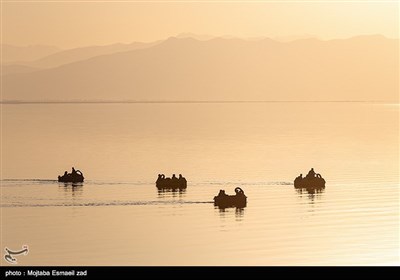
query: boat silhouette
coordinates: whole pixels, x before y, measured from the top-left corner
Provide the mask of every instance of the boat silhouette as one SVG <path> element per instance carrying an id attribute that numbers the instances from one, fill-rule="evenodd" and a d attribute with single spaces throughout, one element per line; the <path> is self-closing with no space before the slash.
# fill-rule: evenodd
<path id="1" fill-rule="evenodd" d="M 313 189 L 324 189 L 325 187 L 326 182 L 324 178 L 318 173 L 314 173 L 313 167 L 305 177 L 303 177 L 301 173 L 300 176 L 296 177 L 294 181 L 294 187 L 298 189 L 300 188 Z"/>
<path id="2" fill-rule="evenodd" d="M 81 183 L 84 181 L 84 177 L 82 172 L 79 170 L 75 170 L 73 167 L 71 173 L 67 173 L 67 171 L 65 171 L 64 175 L 60 176 L 58 176 L 58 182 L 71 183 Z"/>
<path id="3" fill-rule="evenodd" d="M 187 187 L 187 182 L 186 178 L 179 174 L 179 178 L 176 177 L 174 173 L 172 177 L 172 178 L 167 177 L 166 179 L 164 174 L 159 174 L 156 183 L 156 187 L 159 189 L 180 189 L 178 190 L 186 189 Z"/>
<path id="4" fill-rule="evenodd" d="M 214 205 L 220 207 L 224 208 L 231 207 L 237 207 L 241 208 L 246 207 L 247 203 L 247 197 L 244 193 L 244 192 L 240 187 L 236 187 L 235 190 L 236 195 L 227 195 L 224 190 L 220 190 L 220 191 L 218 195 L 214 197 Z"/>

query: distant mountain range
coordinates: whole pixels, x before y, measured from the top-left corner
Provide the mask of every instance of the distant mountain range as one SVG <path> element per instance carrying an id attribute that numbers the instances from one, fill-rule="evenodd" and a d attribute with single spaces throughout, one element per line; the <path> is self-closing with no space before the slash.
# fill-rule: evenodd
<path id="1" fill-rule="evenodd" d="M 187 101 L 276 100 L 287 101 L 300 100 L 311 101 L 360 100 L 398 101 L 399 89 L 399 59 L 398 55 L 399 43 L 398 39 L 389 39 L 379 35 L 361 36 L 340 40 L 323 41 L 316 39 L 302 39 L 289 42 L 279 42 L 271 39 L 247 40 L 232 38 L 216 38 L 200 40 L 184 35 L 158 42 L 150 43 L 117 44 L 108 46 L 90 47 L 56 52 L 28 63 L 10 64 L 3 67 L 3 100 L 56 100 L 61 101 L 82 100 Z"/>
<path id="2" fill-rule="evenodd" d="M 15 64 L 23 63 L 33 61 L 41 58 L 61 51 L 62 50 L 58 48 L 53 46 L 43 46 L 39 45 L 27 46 L 15 46 L 7 44 L 2 44 L 2 64 L 6 64 L 10 63 Z"/>
<path id="3" fill-rule="evenodd" d="M 93 46 L 63 50 L 59 50 L 55 52 L 47 53 L 43 50 L 42 53 L 47 55 L 39 55 L 39 53 L 36 54 L 37 59 L 33 60 L 26 60 L 24 61 L 15 56 L 9 57 L 6 51 L 4 57 L 6 57 L 5 64 L 6 73 L 2 74 L 18 73 L 18 66 L 24 73 L 28 72 L 26 68 L 30 68 L 31 72 L 45 68 L 54 68 L 66 64 L 90 58 L 96 56 L 138 49 L 145 48 L 155 45 L 160 42 L 157 41 L 149 43 L 134 42 L 130 44 L 116 44 L 101 46 Z M 18 47 L 19 49 L 23 49 L 23 47 Z M 29 46 L 26 50 L 30 50 Z M 11 61 L 13 57 L 15 61 Z"/>

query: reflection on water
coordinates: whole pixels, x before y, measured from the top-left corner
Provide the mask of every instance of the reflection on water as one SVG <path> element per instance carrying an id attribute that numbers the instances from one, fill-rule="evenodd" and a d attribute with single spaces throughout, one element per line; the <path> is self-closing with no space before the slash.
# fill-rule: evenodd
<path id="1" fill-rule="evenodd" d="M 180 198 L 184 197 L 186 193 L 186 189 L 166 189 L 168 188 L 159 189 L 157 188 L 158 197 L 161 198 L 168 198 L 172 197 L 174 198 L 178 197 Z"/>
<path id="2" fill-rule="evenodd" d="M 300 195 L 307 193 L 311 195 L 319 195 L 325 192 L 325 188 L 295 188 L 296 192 Z"/>
<path id="3" fill-rule="evenodd" d="M 245 208 L 233 207 L 222 207 L 214 206 L 215 210 L 218 211 L 219 214 L 221 218 L 225 218 L 234 214 L 236 222 L 237 221 L 242 221 L 244 217 L 245 212 Z"/>
<path id="4" fill-rule="evenodd" d="M 308 204 L 312 207 L 307 211 L 311 212 L 314 212 L 315 209 L 314 208 L 315 201 L 316 199 L 320 199 L 325 191 L 325 187 L 323 188 L 314 188 L 311 187 L 307 188 L 295 188 L 296 193 L 301 197 L 306 196 L 308 199 Z"/>
<path id="5" fill-rule="evenodd" d="M 64 183 L 60 182 L 59 181 L 59 186 L 62 186 L 66 188 L 71 187 L 72 189 L 76 188 L 74 189 L 79 189 L 83 187 L 84 185 L 84 183 L 78 182 L 79 183 L 63 182 Z"/>
<path id="6" fill-rule="evenodd" d="M 72 195 L 73 196 L 81 196 L 83 192 L 84 189 L 83 185 L 85 184 L 81 183 L 58 183 L 59 189 L 59 190 Z"/>
<path id="7" fill-rule="evenodd" d="M 235 211 L 235 215 L 238 220 L 240 220 L 244 217 L 245 209 L 243 208 L 236 208 Z"/>

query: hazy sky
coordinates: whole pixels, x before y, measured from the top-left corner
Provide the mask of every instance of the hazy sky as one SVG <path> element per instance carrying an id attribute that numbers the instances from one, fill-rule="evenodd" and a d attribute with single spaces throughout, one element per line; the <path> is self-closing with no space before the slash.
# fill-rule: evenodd
<path id="1" fill-rule="evenodd" d="M 140 2 L 128 1 L 90 1 L 81 2 L 72 0 L 68 1 L 35 1 L 7 0 L 2 2 L 2 21 L 3 43 L 23 45 L 48 44 L 66 48 L 90 45 L 101 45 L 119 42 L 150 41 L 166 38 L 184 32 L 214 35 L 230 35 L 246 37 L 261 36 L 273 37 L 312 34 L 324 39 L 349 37 L 364 34 L 379 34 L 398 39 L 399 29 L 399 1 L 359 2 L 355 1 L 343 2 L 293 2 L 229 2 L 193 1 L 189 2 L 167 1 Z"/>

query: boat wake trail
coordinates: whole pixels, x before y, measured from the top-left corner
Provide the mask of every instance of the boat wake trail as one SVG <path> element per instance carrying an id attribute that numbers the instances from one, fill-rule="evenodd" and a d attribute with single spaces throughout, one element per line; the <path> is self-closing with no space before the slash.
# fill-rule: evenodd
<path id="1" fill-rule="evenodd" d="M 55 203 L 36 203 L 20 204 L 22 203 L 8 204 L 1 204 L 0 207 L 5 207 L 3 208 L 9 207 L 13 208 L 14 207 L 99 207 L 122 206 L 137 206 L 160 205 L 168 205 L 191 204 L 209 204 L 214 202 L 212 201 L 174 201 L 122 201 L 100 202 L 87 202 Z"/>
<path id="2" fill-rule="evenodd" d="M 293 185 L 293 182 L 281 181 L 250 181 L 246 182 L 238 181 L 197 181 L 187 183 L 191 186 L 212 186 L 216 185 L 221 186 L 237 185 L 246 186 L 265 186 L 288 185 Z M 124 181 L 90 180 L 84 180 L 86 181 L 82 184 L 89 185 L 107 186 L 124 185 L 138 186 L 143 185 L 155 185 L 155 181 Z M 69 183 L 59 183 L 58 180 L 50 179 L 31 179 L 4 179 L 0 180 L 0 182 L 11 183 L 9 184 L 18 185 L 19 183 L 22 185 L 27 183 L 38 184 L 51 184 L 56 183 L 60 185 L 67 184 Z"/>

